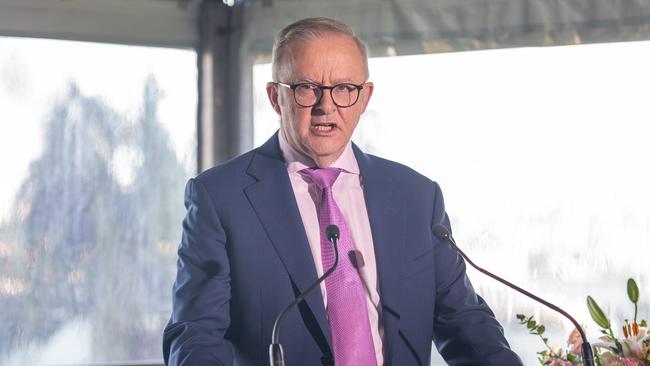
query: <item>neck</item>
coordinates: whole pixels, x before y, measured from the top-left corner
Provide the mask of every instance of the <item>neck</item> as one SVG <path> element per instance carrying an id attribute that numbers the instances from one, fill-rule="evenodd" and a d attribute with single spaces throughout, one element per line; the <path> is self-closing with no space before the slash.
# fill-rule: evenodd
<path id="1" fill-rule="evenodd" d="M 339 156 L 335 157 L 329 157 L 331 156 L 325 157 L 311 157 L 314 162 L 318 168 L 326 168 L 332 165 L 340 156 L 340 153 Z"/>
<path id="2" fill-rule="evenodd" d="M 299 147 L 292 144 L 285 134 L 284 130 L 280 129 L 279 133 L 280 145 L 283 152 L 284 158 L 288 161 L 296 160 L 307 166 L 322 168 L 330 167 L 335 161 L 341 157 L 347 146 L 336 154 L 326 155 L 321 155 L 309 154 L 306 152 L 301 151 Z"/>

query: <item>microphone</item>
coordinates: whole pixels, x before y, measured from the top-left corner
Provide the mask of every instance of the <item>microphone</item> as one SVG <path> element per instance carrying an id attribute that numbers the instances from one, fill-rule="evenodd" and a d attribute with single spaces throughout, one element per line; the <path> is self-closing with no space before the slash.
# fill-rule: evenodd
<path id="1" fill-rule="evenodd" d="M 277 317 L 273 327 L 271 344 L 269 347 L 270 366 L 284 366 L 284 358 L 282 346 L 279 342 L 279 330 L 281 321 L 287 313 L 301 301 L 303 301 L 307 294 L 308 294 L 329 276 L 335 269 L 339 260 L 338 245 L 338 240 L 340 236 L 340 229 L 335 225 L 328 225 L 326 229 L 326 238 L 331 242 L 334 247 L 335 259 L 332 267 L 328 270 L 302 293 L 294 299 L 294 301 L 287 305 L 281 313 Z"/>
<path id="2" fill-rule="evenodd" d="M 457 245 L 450 232 L 445 226 L 439 224 L 434 227 L 433 232 L 438 239 L 448 242 L 467 262 L 479 271 L 484 274 L 519 292 L 540 303 L 556 311 L 564 316 L 572 322 L 580 334 L 583 341 L 582 345 L 583 365 L 586 366 L 595 366 L 593 352 L 590 344 L 589 344 L 583 329 L 575 319 L 565 311 L 557 306 L 531 293 L 480 267 L 473 263 L 461 249 Z"/>

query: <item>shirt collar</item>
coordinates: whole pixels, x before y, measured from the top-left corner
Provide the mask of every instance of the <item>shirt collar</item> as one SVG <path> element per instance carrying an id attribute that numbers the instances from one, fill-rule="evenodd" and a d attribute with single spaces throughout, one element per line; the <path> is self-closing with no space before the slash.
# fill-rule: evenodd
<path id="1" fill-rule="evenodd" d="M 311 158 L 300 153 L 290 146 L 284 137 L 282 130 L 278 134 L 280 147 L 289 173 L 297 172 L 304 169 L 317 166 Z M 342 154 L 329 166 L 341 169 L 345 172 L 358 175 L 360 172 L 356 158 L 353 151 L 351 142 L 349 140 Z"/>

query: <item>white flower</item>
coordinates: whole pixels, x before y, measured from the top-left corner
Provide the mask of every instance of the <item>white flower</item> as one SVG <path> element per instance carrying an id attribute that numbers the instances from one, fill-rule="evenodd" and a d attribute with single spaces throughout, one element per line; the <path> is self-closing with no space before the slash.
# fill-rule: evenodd
<path id="1" fill-rule="evenodd" d="M 650 340 L 650 336 L 646 327 L 638 327 L 638 334 L 628 334 L 628 336 L 619 341 L 623 350 L 623 357 L 640 359 L 644 356 L 648 346 L 643 341 Z M 602 342 L 597 342 L 592 345 L 595 347 L 609 350 L 616 349 L 616 344 L 609 336 L 604 336 L 599 338 Z"/>
<path id="2" fill-rule="evenodd" d="M 639 327 L 637 335 L 631 334 L 620 342 L 623 348 L 623 357 L 632 357 L 640 359 L 645 355 L 646 346 L 643 341 L 650 337 L 647 337 L 647 327 Z"/>

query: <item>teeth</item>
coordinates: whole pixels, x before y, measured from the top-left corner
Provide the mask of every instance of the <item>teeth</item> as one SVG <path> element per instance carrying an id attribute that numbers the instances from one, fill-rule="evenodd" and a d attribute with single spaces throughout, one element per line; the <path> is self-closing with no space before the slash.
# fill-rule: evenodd
<path id="1" fill-rule="evenodd" d="M 333 125 L 322 125 L 318 124 L 320 125 L 315 125 L 314 128 L 320 131 L 328 131 L 333 129 Z"/>

